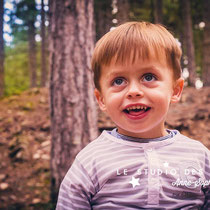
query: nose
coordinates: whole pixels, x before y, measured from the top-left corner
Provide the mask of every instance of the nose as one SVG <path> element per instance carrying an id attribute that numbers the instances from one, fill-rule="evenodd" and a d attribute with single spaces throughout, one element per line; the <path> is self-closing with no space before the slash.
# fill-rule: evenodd
<path id="1" fill-rule="evenodd" d="M 144 94 L 142 90 L 141 91 L 139 82 L 137 85 L 137 82 L 133 82 L 129 85 L 127 93 L 127 98 L 135 98 L 142 97 Z"/>

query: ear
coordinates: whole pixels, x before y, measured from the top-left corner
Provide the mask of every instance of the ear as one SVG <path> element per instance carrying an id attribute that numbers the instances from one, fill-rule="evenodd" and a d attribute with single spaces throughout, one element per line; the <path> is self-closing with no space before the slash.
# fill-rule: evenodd
<path id="1" fill-rule="evenodd" d="M 104 102 L 104 99 L 101 92 L 97 89 L 95 89 L 94 92 L 96 98 L 99 106 L 102 111 L 106 111 L 106 106 Z"/>
<path id="2" fill-rule="evenodd" d="M 180 100 L 182 91 L 183 91 L 184 84 L 184 80 L 183 78 L 179 78 L 178 81 L 177 79 L 173 87 L 173 94 L 171 99 L 171 103 L 176 103 Z"/>

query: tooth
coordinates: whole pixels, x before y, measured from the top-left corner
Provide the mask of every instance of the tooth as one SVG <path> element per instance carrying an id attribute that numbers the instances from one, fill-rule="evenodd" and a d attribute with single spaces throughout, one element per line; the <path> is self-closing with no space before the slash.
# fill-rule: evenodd
<path id="1" fill-rule="evenodd" d="M 140 106 L 138 104 L 137 109 L 140 109 Z"/>
<path id="2" fill-rule="evenodd" d="M 130 109 L 128 106 L 127 110 L 129 111 Z"/>
<path id="3" fill-rule="evenodd" d="M 148 108 L 144 107 L 145 110 Z"/>

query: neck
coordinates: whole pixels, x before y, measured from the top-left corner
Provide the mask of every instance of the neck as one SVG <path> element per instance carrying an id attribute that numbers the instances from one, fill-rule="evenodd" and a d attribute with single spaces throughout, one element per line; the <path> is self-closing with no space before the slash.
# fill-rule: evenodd
<path id="1" fill-rule="evenodd" d="M 131 137 L 145 139 L 153 139 L 162 137 L 168 135 L 168 133 L 165 128 L 161 130 L 157 130 L 156 132 L 154 131 L 148 131 L 139 133 L 127 132 L 128 131 L 124 132 L 125 131 L 120 128 L 117 128 L 119 134 L 120 134 Z"/>

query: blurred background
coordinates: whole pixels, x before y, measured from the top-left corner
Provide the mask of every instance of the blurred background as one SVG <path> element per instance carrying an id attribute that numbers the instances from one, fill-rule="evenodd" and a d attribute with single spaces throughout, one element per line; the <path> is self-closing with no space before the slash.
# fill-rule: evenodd
<path id="1" fill-rule="evenodd" d="M 59 156 L 55 148 L 58 148 L 62 138 L 55 135 L 55 131 L 62 134 L 60 126 L 61 122 L 70 124 L 66 112 L 60 121 L 54 118 L 56 110 L 65 110 L 64 103 L 59 108 L 55 102 L 58 94 L 63 98 L 68 97 L 65 91 L 56 93 L 55 87 L 61 87 L 68 79 L 56 83 L 56 79 L 62 72 L 62 78 L 66 78 L 64 67 L 58 65 L 59 61 L 65 66 L 71 66 L 67 61 L 74 57 L 73 61 L 77 62 L 82 57 L 89 57 L 84 65 L 89 65 L 92 51 L 83 55 L 83 51 L 78 51 L 77 57 L 68 53 L 72 47 L 68 48 L 68 43 L 76 42 L 78 37 L 88 35 L 89 49 L 93 49 L 95 42 L 107 32 L 114 29 L 118 25 L 127 21 L 146 21 L 163 24 L 174 35 L 181 47 L 183 52 L 181 63 L 185 80 L 185 89 L 180 103 L 172 106 L 167 119 L 167 127 L 179 130 L 189 137 L 198 139 L 210 149 L 210 32 L 210 0 L 86 0 L 63 0 L 59 1 L 51 0 L 0 0 L 0 209 L 53 209 L 56 201 L 56 193 L 61 180 L 78 151 L 90 141 L 81 137 L 76 144 L 69 136 L 67 144 L 67 150 L 71 151 L 73 144 L 76 150 L 71 153 L 65 153 L 62 159 L 66 159 L 65 168 L 63 165 L 55 166 L 54 161 Z M 96 116 L 97 125 L 91 122 L 90 127 L 97 130 L 94 135 L 88 135 L 91 140 L 104 129 L 111 129 L 115 126 L 106 115 L 100 112 Z M 80 102 L 74 102 L 70 97 L 68 106 L 72 114 L 75 109 L 75 103 L 78 108 Z M 59 47 L 59 42 L 66 49 L 64 54 Z M 69 134 L 74 128 L 69 126 L 65 127 Z M 58 178 L 55 173 L 62 170 L 62 176 Z M 62 61 L 57 60 L 60 54 L 65 55 Z M 73 89 L 68 89 L 67 93 L 77 94 Z M 91 24 L 89 33 L 83 32 Z M 83 132 L 72 135 L 85 136 Z M 80 42 L 78 46 L 85 48 Z M 75 71 L 68 67 L 69 72 Z M 82 18 L 89 22 L 82 21 Z M 69 84 L 73 83 L 69 79 Z M 81 127 L 81 131 L 86 130 Z M 89 108 L 93 110 L 94 106 Z M 88 112 L 88 108 L 84 112 Z"/>

